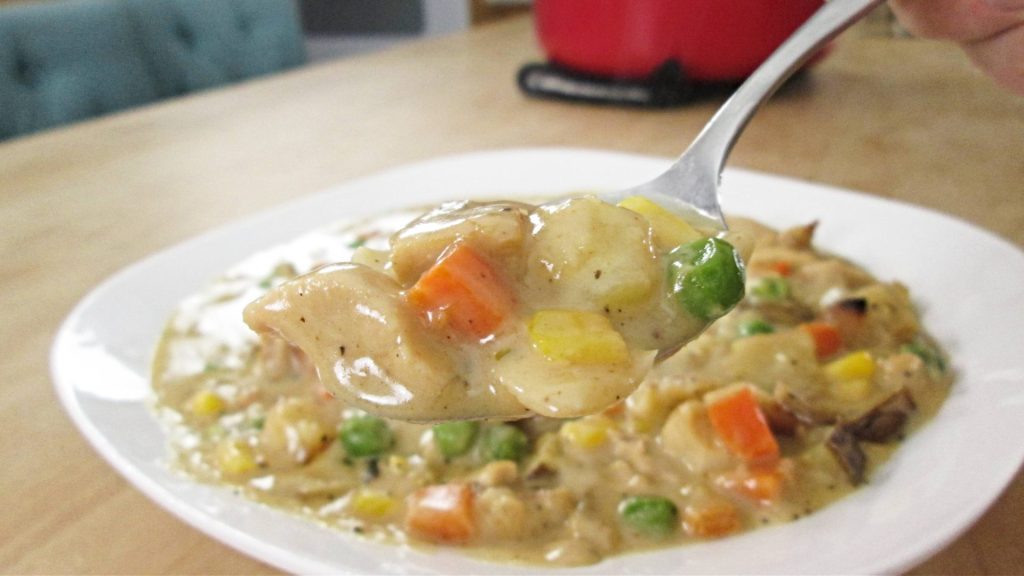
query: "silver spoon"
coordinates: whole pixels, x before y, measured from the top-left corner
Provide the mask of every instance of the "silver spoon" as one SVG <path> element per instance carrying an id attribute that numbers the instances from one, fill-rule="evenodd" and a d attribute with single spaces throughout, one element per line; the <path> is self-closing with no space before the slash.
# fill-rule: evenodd
<path id="1" fill-rule="evenodd" d="M 604 196 L 607 201 L 616 202 L 630 196 L 644 196 L 684 216 L 694 224 L 713 229 L 726 230 L 727 226 L 720 206 L 719 191 L 722 170 L 732 148 L 752 117 L 786 80 L 827 43 L 885 0 L 830 0 L 785 41 L 736 91 L 721 107 L 679 159 L 663 173 L 650 181 L 629 189 Z M 658 350 L 654 362 L 660 362 L 676 354 L 685 345 L 681 343 Z"/>
<path id="2" fill-rule="evenodd" d="M 629 196 L 644 196 L 693 220 L 700 225 L 723 230 L 727 228 L 719 201 L 719 190 L 722 169 L 735 143 L 752 117 L 786 80 L 823 46 L 885 0 L 830 0 L 785 41 L 737 90 L 722 106 L 680 158 L 666 171 L 649 182 L 604 197 L 610 201 L 618 201 Z"/>

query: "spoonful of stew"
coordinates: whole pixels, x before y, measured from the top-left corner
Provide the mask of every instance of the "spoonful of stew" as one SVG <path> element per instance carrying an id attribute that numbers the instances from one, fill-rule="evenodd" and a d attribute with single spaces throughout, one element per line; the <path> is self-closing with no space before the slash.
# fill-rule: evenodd
<path id="1" fill-rule="evenodd" d="M 310 358 L 325 389 L 348 404 L 387 418 L 417 421 L 496 418 L 513 420 L 534 414 L 567 419 L 597 412 L 630 395 L 656 361 L 676 352 L 739 302 L 744 294 L 744 263 L 752 243 L 726 231 L 717 196 L 720 170 L 735 139 L 757 108 L 808 55 L 881 0 L 831 0 L 770 58 L 727 102 L 686 153 L 665 174 L 635 189 L 613 195 L 572 197 L 535 206 L 516 202 L 456 202 L 444 204 L 410 223 L 391 238 L 389 251 L 357 250 L 352 262 L 326 266 L 276 287 L 246 307 L 243 319 L 266 339 L 282 338 Z"/>

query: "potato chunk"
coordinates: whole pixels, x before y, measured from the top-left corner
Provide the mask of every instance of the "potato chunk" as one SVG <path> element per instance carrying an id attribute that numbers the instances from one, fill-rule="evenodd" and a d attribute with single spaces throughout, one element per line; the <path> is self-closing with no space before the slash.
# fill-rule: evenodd
<path id="1" fill-rule="evenodd" d="M 698 400 L 690 400 L 676 407 L 666 421 L 659 435 L 659 439 L 666 452 L 680 459 L 690 471 L 699 474 L 725 468 L 733 461 L 720 440 L 715 434 L 703 403 Z"/>
<path id="2" fill-rule="evenodd" d="M 599 312 L 606 307 L 619 307 L 644 302 L 659 283 L 660 277 L 651 243 L 651 228 L 643 216 L 632 211 L 605 203 L 593 197 L 581 197 L 541 206 L 533 216 L 537 226 L 527 260 L 526 285 L 532 293 L 531 300 L 544 307 L 561 308 Z"/>
<path id="3" fill-rule="evenodd" d="M 759 334 L 737 340 L 731 344 L 731 354 L 727 363 L 721 367 L 730 375 L 731 379 L 751 382 L 765 390 L 772 390 L 777 382 L 820 382 L 822 377 L 815 354 L 814 341 L 799 329 L 769 334 Z"/>

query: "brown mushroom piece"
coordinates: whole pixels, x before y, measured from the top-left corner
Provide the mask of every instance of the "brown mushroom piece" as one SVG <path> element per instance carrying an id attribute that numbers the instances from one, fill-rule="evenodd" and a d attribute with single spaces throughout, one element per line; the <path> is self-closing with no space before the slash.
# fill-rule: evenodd
<path id="1" fill-rule="evenodd" d="M 862 484 L 867 463 L 867 458 L 860 446 L 860 441 L 875 442 L 885 442 L 901 434 L 911 413 L 916 407 L 910 392 L 904 388 L 896 392 L 871 409 L 852 421 L 839 423 L 826 441 L 827 446 L 847 474 L 851 482 L 855 485 Z"/>
<path id="2" fill-rule="evenodd" d="M 911 413 L 916 409 L 916 405 L 911 394 L 906 388 L 902 388 L 874 407 L 856 419 L 841 425 L 849 430 L 851 434 L 859 440 L 873 442 L 884 442 L 892 439 L 902 433 Z"/>
<path id="3" fill-rule="evenodd" d="M 801 425 L 800 419 L 777 400 L 773 400 L 760 405 L 768 424 L 773 433 L 780 436 L 791 437 L 796 435 Z"/>
<path id="4" fill-rule="evenodd" d="M 867 463 L 867 457 L 863 451 L 857 439 L 845 425 L 837 425 L 826 441 L 826 445 L 846 473 L 851 483 L 856 486 L 864 482 Z"/>

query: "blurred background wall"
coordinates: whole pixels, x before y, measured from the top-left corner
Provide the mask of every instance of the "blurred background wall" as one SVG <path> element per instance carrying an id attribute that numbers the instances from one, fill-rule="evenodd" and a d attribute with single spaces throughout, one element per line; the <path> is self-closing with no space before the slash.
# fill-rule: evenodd
<path id="1" fill-rule="evenodd" d="M 472 25 L 483 23 L 528 10 L 532 0 L 300 0 L 300 9 L 307 40 L 307 50 L 311 61 L 374 51 L 416 38 L 437 36 L 465 29 Z"/>
<path id="2" fill-rule="evenodd" d="M 466 29 L 470 26 L 495 20 L 508 15 L 522 13 L 528 10 L 532 0 L 296 0 L 300 8 L 309 59 L 313 61 L 376 51 L 412 39 L 442 35 Z M 0 7 L 31 2 L 57 2 L 61 0 L 0 0 Z"/>

